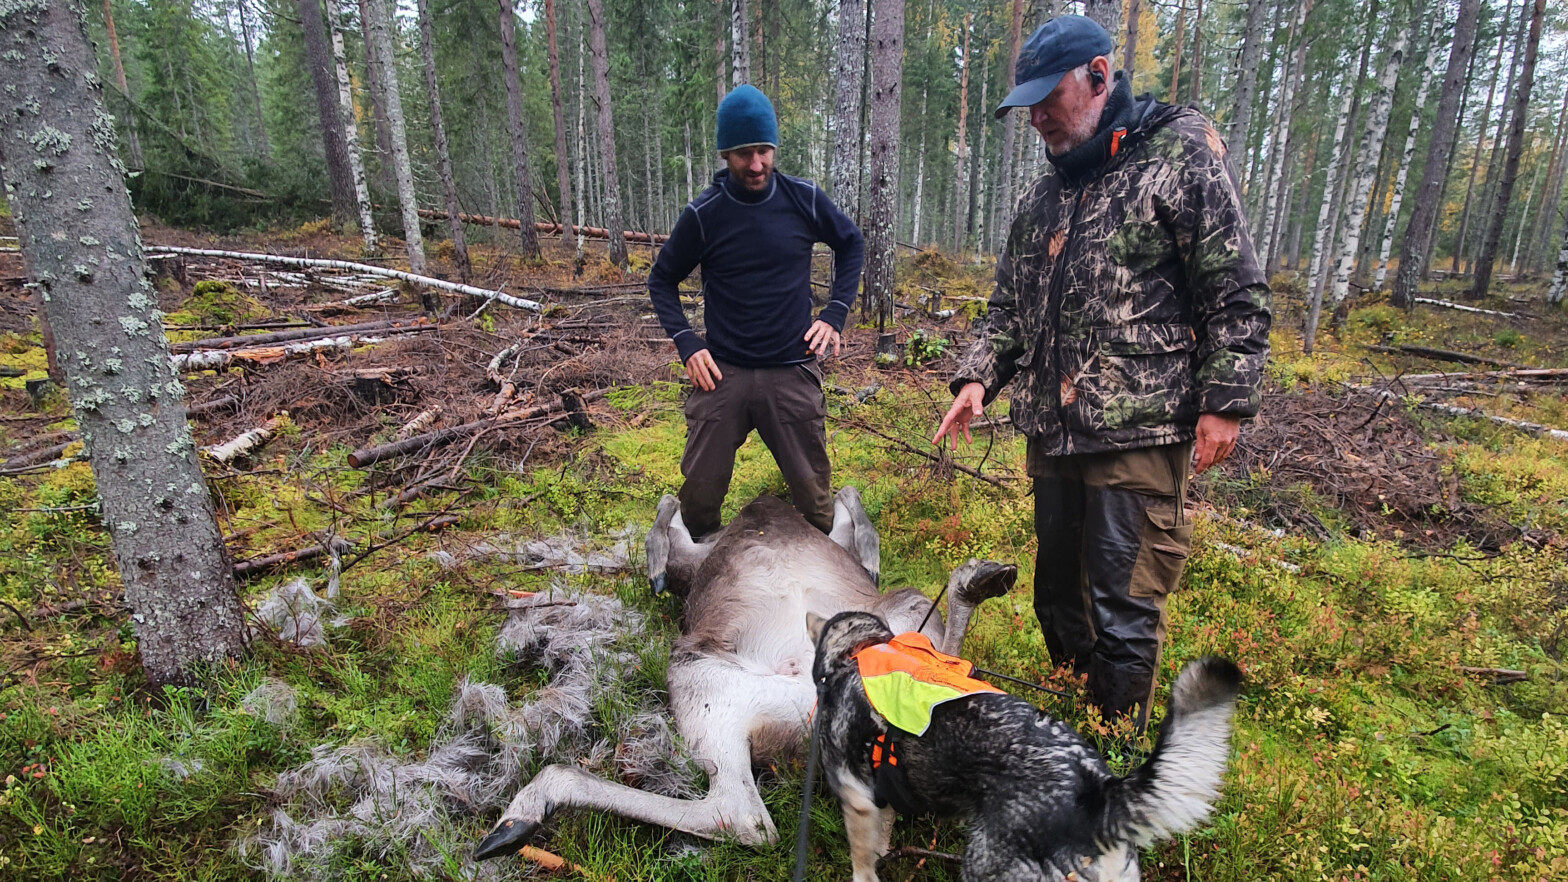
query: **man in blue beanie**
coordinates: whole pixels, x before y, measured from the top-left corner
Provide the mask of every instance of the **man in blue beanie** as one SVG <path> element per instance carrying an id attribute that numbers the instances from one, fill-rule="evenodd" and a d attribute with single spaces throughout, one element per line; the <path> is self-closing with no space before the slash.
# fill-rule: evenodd
<path id="1" fill-rule="evenodd" d="M 789 487 L 793 503 L 807 520 L 826 534 L 832 526 L 831 472 L 826 450 L 823 380 L 819 359 L 840 353 L 840 336 L 859 285 L 864 243 L 859 229 L 812 182 L 775 172 L 773 164 L 778 141 L 777 120 L 767 96 L 748 84 L 731 90 L 717 108 L 717 148 L 727 165 L 683 211 L 649 275 L 649 289 L 655 312 L 677 349 L 694 387 L 686 403 L 687 440 L 681 466 L 684 482 L 679 494 L 683 522 L 695 538 L 720 528 L 720 510 L 732 476 L 735 453 L 754 428 L 772 453 Z M 825 242 L 836 255 L 830 300 L 812 319 L 811 260 L 814 243 Z M 683 314 L 677 286 L 700 264 L 706 338 L 693 329 Z"/>
<path id="2" fill-rule="evenodd" d="M 1022 47 L 1015 68 L 1016 85 L 996 113 L 1020 106 L 1044 141 L 1050 166 L 1023 194 L 997 266 L 989 309 L 949 386 L 956 398 L 933 441 L 968 435 L 968 423 L 1015 378 L 1009 412 L 1014 426 L 1026 436 L 1038 544 L 1034 604 L 1052 661 L 1086 676 L 1090 694 L 1106 715 L 1131 714 L 1140 728 L 1147 722 L 1166 625 L 1166 596 L 1178 587 L 1193 537 L 1183 503 L 1190 470 L 1203 471 L 1230 455 L 1243 420 L 1257 414 L 1271 319 L 1267 281 L 1254 253 L 1224 142 L 1198 110 L 1133 97 L 1126 75 L 1111 68 L 1112 39 L 1101 26 L 1084 16 L 1066 15 L 1043 24 Z"/>

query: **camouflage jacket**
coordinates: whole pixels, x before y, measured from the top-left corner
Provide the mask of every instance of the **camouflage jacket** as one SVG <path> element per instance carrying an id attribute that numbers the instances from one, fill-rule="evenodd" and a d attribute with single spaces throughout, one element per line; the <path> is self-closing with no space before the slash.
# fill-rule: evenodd
<path id="1" fill-rule="evenodd" d="M 963 354 L 951 387 L 955 394 L 970 381 L 984 384 L 987 404 L 1017 375 L 1010 415 L 1038 455 L 1060 455 L 1136 448 L 1190 440 L 1200 412 L 1253 416 L 1259 409 L 1261 376 L 1268 351 L 1269 288 L 1256 260 L 1225 147 L 1215 129 L 1194 109 L 1145 101 L 1129 108 L 1125 134 L 1110 139 L 1105 162 L 1079 179 L 1069 179 L 1061 168 L 1050 168 L 1024 192 L 998 264 L 988 315 L 976 324 L 976 339 Z"/>

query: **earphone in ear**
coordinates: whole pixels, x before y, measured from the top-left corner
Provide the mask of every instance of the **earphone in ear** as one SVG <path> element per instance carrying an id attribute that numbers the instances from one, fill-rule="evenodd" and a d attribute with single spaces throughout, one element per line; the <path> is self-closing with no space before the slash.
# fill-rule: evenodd
<path id="1" fill-rule="evenodd" d="M 1099 71 L 1091 69 L 1089 75 L 1096 94 L 1099 94 L 1103 89 L 1105 85 L 1105 78 Z"/>

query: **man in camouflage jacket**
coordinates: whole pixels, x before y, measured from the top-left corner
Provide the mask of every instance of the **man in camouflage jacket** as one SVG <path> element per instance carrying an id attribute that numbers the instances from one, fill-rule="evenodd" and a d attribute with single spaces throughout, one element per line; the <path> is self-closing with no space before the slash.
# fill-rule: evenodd
<path id="1" fill-rule="evenodd" d="M 1135 714 L 1139 727 L 1146 723 L 1165 626 L 1165 596 L 1177 587 L 1192 542 L 1183 502 L 1190 466 L 1204 470 L 1230 454 L 1242 419 L 1257 414 L 1270 325 L 1269 290 L 1254 255 L 1224 143 L 1198 110 L 1133 98 L 1123 73 L 1110 78 L 1111 39 L 1100 26 L 1082 16 L 1062 16 L 1040 27 L 1025 45 L 1017 63 L 1017 86 L 996 113 L 1022 105 L 1046 142 L 1051 167 L 1023 194 L 997 269 L 989 310 L 953 379 L 954 403 L 933 441 L 968 436 L 968 424 L 1015 376 L 1011 421 L 1027 438 L 1039 543 L 1034 603 L 1053 661 L 1087 675 L 1090 693 L 1105 713 Z"/>

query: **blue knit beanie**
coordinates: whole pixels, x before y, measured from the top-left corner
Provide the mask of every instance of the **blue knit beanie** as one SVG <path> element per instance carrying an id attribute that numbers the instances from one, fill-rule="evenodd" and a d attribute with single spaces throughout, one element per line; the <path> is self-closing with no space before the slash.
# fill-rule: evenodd
<path id="1" fill-rule="evenodd" d="M 758 89 L 750 85 L 741 85 L 730 91 L 718 105 L 716 134 L 717 148 L 721 152 L 754 145 L 778 146 L 778 129 L 774 109 L 768 98 Z"/>

